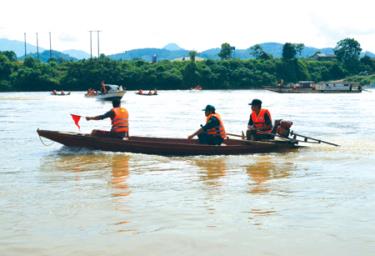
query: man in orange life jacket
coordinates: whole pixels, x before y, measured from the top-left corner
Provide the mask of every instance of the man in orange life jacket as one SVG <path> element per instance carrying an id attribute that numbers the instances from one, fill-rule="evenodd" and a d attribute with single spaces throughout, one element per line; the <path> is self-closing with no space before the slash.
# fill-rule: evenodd
<path id="1" fill-rule="evenodd" d="M 195 136 L 198 135 L 199 142 L 202 144 L 216 145 L 220 145 L 224 140 L 226 137 L 226 135 L 223 123 L 219 114 L 215 113 L 215 107 L 211 105 L 207 105 L 205 109 L 202 110 L 205 111 L 206 120 L 206 124 L 199 129 L 194 133 L 187 138 L 190 140 Z"/>
<path id="2" fill-rule="evenodd" d="M 251 105 L 252 112 L 249 119 L 248 125 L 248 129 L 246 134 L 248 140 L 254 140 L 273 139 L 275 135 L 272 135 L 272 121 L 270 112 L 266 109 L 261 108 L 262 102 L 262 101 L 258 99 L 253 99 L 251 103 L 248 104 Z"/>
<path id="3" fill-rule="evenodd" d="M 93 120 L 102 120 L 106 118 L 111 118 L 111 121 L 112 127 L 110 132 L 105 131 L 93 130 L 92 135 L 99 136 L 108 136 L 116 138 L 125 138 L 129 137 L 129 127 L 128 120 L 129 116 L 128 112 L 125 108 L 121 107 L 121 101 L 119 100 L 113 100 L 112 102 L 113 108 L 105 114 L 92 117 L 86 117 L 86 121 Z"/>

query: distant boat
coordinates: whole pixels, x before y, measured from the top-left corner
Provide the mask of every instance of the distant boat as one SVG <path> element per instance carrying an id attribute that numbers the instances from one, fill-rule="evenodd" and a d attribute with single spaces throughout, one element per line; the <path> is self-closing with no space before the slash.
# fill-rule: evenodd
<path id="1" fill-rule="evenodd" d="M 86 94 L 85 95 L 85 96 L 90 97 L 94 97 L 99 100 L 111 101 L 117 99 L 119 99 L 120 100 L 126 92 L 121 85 L 107 84 L 105 84 L 106 90 L 106 92 L 105 93 L 101 92 L 96 95 L 92 95 L 90 96 Z"/>
<path id="2" fill-rule="evenodd" d="M 90 89 L 92 88 L 88 89 L 86 93 L 85 92 L 85 97 L 94 97 L 98 96 L 98 91 L 94 89 Z"/>
<path id="3" fill-rule="evenodd" d="M 202 86 L 198 85 L 196 85 L 196 86 L 191 88 L 191 90 L 198 91 L 199 91 L 203 89 Z"/>
<path id="4" fill-rule="evenodd" d="M 312 81 L 301 81 L 297 83 L 293 83 L 285 85 L 280 85 L 276 87 L 265 87 L 265 89 L 275 92 L 280 93 L 358 93 L 362 92 L 362 87 L 360 84 L 356 83 L 340 81 L 325 82 L 315 83 Z"/>
<path id="5" fill-rule="evenodd" d="M 65 93 L 64 91 L 59 91 L 53 90 L 50 94 L 53 96 L 68 96 L 72 93 L 70 92 Z"/>
<path id="6" fill-rule="evenodd" d="M 137 90 L 139 91 L 134 94 L 145 96 L 154 96 L 158 95 L 157 91 L 155 90 L 151 90 L 146 93 L 147 92 L 143 92 L 143 90 Z"/>

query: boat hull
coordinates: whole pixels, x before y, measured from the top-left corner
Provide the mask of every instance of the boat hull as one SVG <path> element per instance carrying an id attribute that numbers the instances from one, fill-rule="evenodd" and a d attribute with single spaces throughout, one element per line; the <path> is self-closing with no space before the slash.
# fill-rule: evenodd
<path id="1" fill-rule="evenodd" d="M 295 149 L 299 147 L 297 144 L 286 141 L 272 141 L 268 142 L 239 140 L 229 139 L 225 141 L 225 145 L 219 145 L 221 146 L 199 144 L 198 140 L 193 140 L 169 138 L 161 138 L 139 137 L 133 136 L 126 140 L 106 137 L 99 137 L 86 134 L 41 130 L 38 129 L 37 132 L 40 136 L 70 147 L 88 148 L 89 149 L 118 152 L 125 152 L 173 156 L 202 155 L 232 155 L 245 154 L 262 153 L 277 152 Z"/>
<path id="2" fill-rule="evenodd" d="M 156 96 L 159 94 L 155 94 L 141 93 L 134 93 L 141 96 Z"/>

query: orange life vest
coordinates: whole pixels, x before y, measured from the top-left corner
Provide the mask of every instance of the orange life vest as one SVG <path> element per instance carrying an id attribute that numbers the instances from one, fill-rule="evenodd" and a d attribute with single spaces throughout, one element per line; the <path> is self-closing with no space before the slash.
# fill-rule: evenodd
<path id="1" fill-rule="evenodd" d="M 212 117 L 216 117 L 218 119 L 219 123 L 219 125 L 210 129 L 207 130 L 207 134 L 214 135 L 218 135 L 222 138 L 224 139 L 226 138 L 226 134 L 223 123 L 219 114 L 215 113 L 208 115 L 206 119 L 206 123 L 208 123 L 208 122 Z"/>
<path id="2" fill-rule="evenodd" d="M 125 108 L 119 107 L 117 108 L 113 108 L 112 110 L 114 111 L 115 115 L 113 119 L 112 120 L 112 127 L 111 131 L 114 132 L 129 132 L 128 121 L 128 116 L 129 118 L 128 112 Z"/>
<path id="3" fill-rule="evenodd" d="M 262 129 L 266 127 L 265 118 L 265 114 L 269 114 L 268 115 L 270 119 L 272 125 L 272 122 L 271 115 L 267 109 L 261 109 L 259 113 L 259 115 L 258 116 L 254 110 L 251 114 L 251 118 L 253 122 L 254 127 L 257 129 Z M 262 132 L 267 133 L 271 133 L 272 131 L 272 126 L 271 129 L 267 130 L 263 130 Z"/>

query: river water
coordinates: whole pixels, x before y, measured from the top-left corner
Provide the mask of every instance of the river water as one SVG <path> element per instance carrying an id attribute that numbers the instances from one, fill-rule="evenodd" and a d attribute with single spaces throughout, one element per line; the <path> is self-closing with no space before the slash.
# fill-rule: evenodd
<path id="1" fill-rule="evenodd" d="M 37 137 L 36 128 L 66 131 L 78 131 L 68 114 L 93 115 L 102 114 L 111 108 L 111 104 L 84 97 L 84 92 L 74 92 L 69 97 L 51 96 L 46 93 L 0 93 L 0 255 L 55 255 L 237 255 L 362 255 L 375 255 L 375 89 L 358 94 L 279 94 L 262 90 L 219 91 L 160 91 L 158 96 L 146 97 L 128 91 L 122 102 L 130 112 L 130 135 L 169 137 L 186 137 L 195 131 L 204 120 L 204 113 L 200 110 L 211 103 L 222 116 L 227 132 L 239 133 L 246 128 L 250 110 L 248 103 L 254 98 L 262 98 L 263 106 L 270 110 L 274 119 L 282 118 L 294 121 L 293 130 L 302 134 L 340 144 L 341 148 L 318 144 L 292 152 L 233 156 L 166 157 L 140 154 L 113 153 L 67 148 L 55 143 L 45 147 Z M 87 122 L 81 119 L 81 132 L 89 132 L 93 129 L 110 129 L 109 120 Z M 42 140 L 47 146 L 50 141 Z"/>

